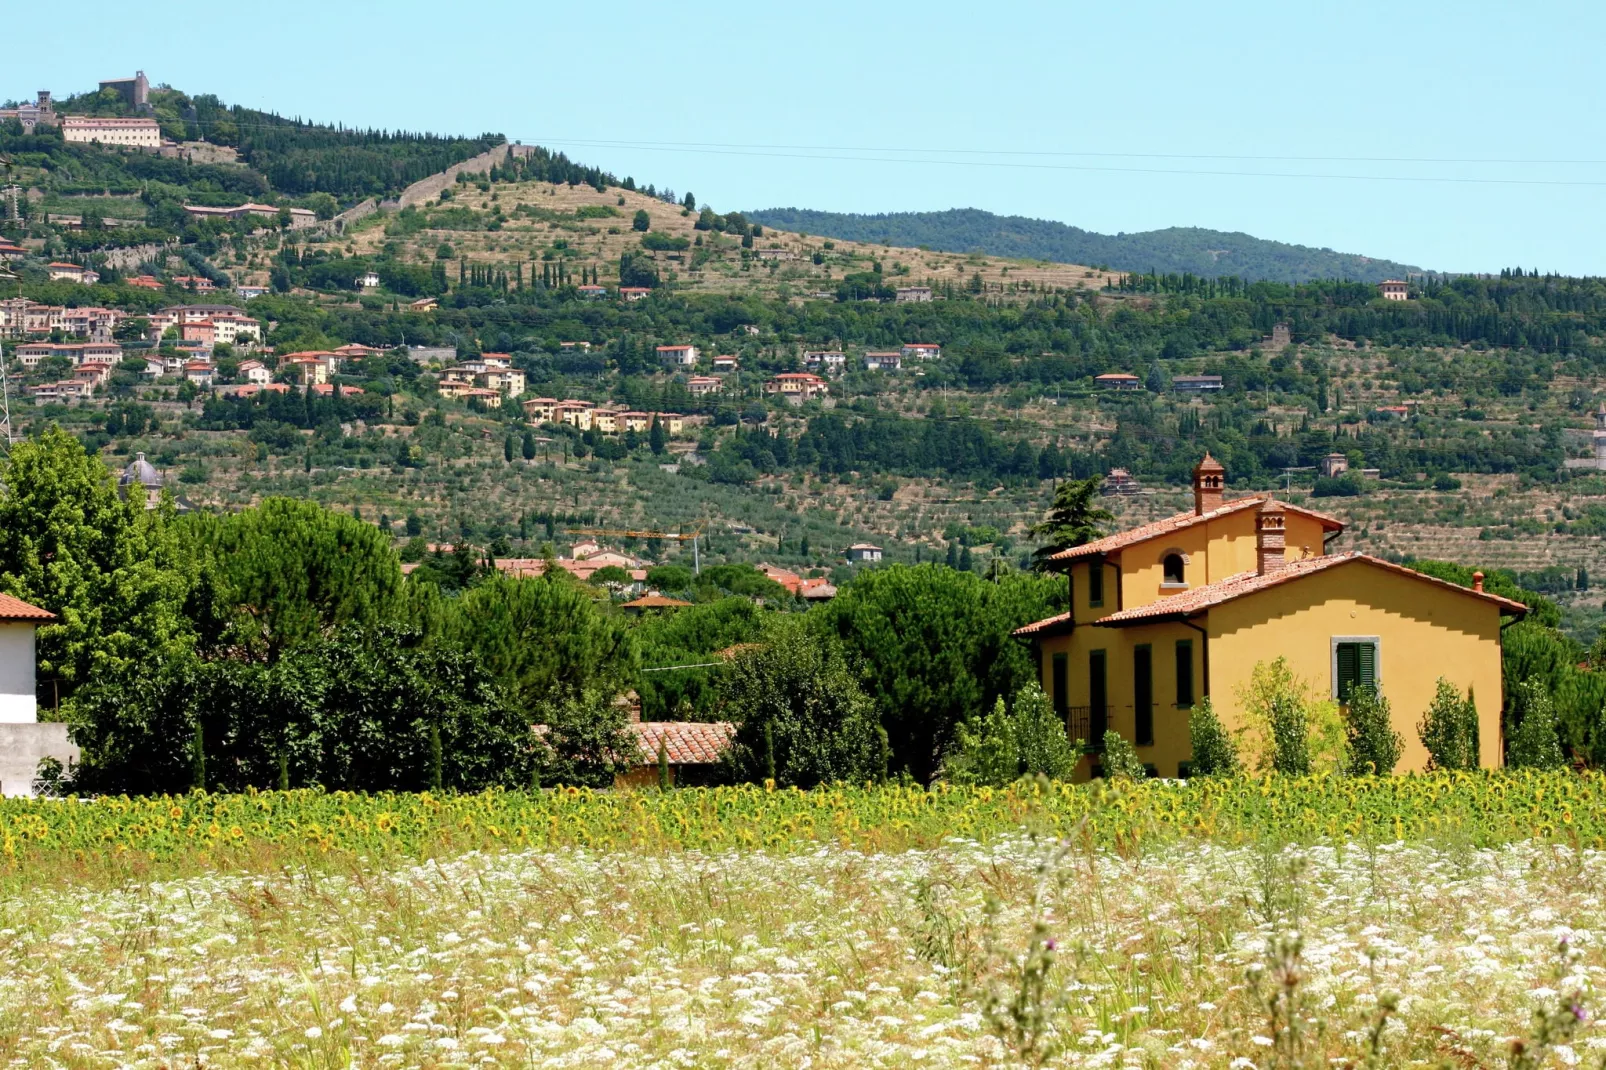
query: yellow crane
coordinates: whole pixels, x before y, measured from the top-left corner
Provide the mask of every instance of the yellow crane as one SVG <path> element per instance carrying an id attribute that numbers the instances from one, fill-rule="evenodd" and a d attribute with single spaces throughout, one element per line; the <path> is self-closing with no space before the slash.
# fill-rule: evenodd
<path id="1" fill-rule="evenodd" d="M 702 530 L 701 525 L 691 533 L 674 533 L 650 530 L 591 528 L 565 528 L 566 533 L 573 535 L 671 539 L 682 542 L 692 541 L 694 560 L 694 574 L 700 574 L 700 557 L 698 541 Z"/>

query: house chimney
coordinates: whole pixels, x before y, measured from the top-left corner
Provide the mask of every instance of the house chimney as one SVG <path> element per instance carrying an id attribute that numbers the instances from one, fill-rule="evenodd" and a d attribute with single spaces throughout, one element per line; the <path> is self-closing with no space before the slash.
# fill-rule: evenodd
<path id="1" fill-rule="evenodd" d="M 1264 575 L 1278 570 L 1286 566 L 1285 549 L 1285 514 L 1281 504 L 1268 499 L 1257 512 L 1257 574 Z"/>
<path id="2" fill-rule="evenodd" d="M 1218 509 L 1222 505 L 1225 476 L 1225 468 L 1207 452 L 1193 473 L 1193 484 L 1196 516 Z"/>
<path id="3" fill-rule="evenodd" d="M 1485 576 L 1483 572 L 1479 571 L 1475 571 L 1473 575 L 1473 591 L 1479 593 L 1483 593 Z"/>

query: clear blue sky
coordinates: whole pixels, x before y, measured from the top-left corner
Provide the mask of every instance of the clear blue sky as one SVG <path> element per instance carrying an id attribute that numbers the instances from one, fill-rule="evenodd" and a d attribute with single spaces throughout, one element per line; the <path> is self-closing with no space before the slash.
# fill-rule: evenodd
<path id="1" fill-rule="evenodd" d="M 22 97 L 43 86 L 64 94 L 143 68 L 152 81 L 325 122 L 468 133 L 490 130 L 563 148 L 574 158 L 697 196 L 721 210 L 789 206 L 848 211 L 929 210 L 965 206 L 1052 219 L 1107 233 L 1196 224 L 1451 270 L 1493 271 L 1507 265 L 1606 275 L 1606 161 L 1606 128 L 1606 88 L 1597 59 L 1606 40 L 1606 5 L 1560 0 L 1545 5 L 1372 3 L 838 3 L 433 3 L 213 5 L 203 12 L 163 0 L 141 5 L 79 0 L 70 34 L 49 46 L 8 49 L 0 97 Z M 1544 184 L 1267 177 L 1260 174 L 1151 174 L 1144 170 L 1519 180 Z M 1515 161 L 1511 163 L 1413 163 L 1400 158 Z M 1249 157 L 1340 157 L 1328 160 L 1268 160 Z"/>

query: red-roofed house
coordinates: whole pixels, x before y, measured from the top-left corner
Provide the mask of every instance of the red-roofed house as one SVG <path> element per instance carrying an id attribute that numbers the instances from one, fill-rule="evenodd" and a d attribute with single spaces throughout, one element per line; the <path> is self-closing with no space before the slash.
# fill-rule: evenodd
<path id="1" fill-rule="evenodd" d="M 1391 702 L 1396 728 L 1406 742 L 1400 769 L 1423 769 L 1429 760 L 1414 727 L 1443 679 L 1478 697 L 1480 764 L 1501 765 L 1501 618 L 1521 617 L 1526 607 L 1483 590 L 1481 572 L 1468 589 L 1359 553 L 1328 554 L 1328 543 L 1343 532 L 1343 522 L 1325 514 L 1260 495 L 1226 501 L 1224 468 L 1207 455 L 1194 472 L 1195 509 L 1052 554 L 1047 563 L 1068 576 L 1070 611 L 1017 629 L 1016 636 L 1034 643 L 1044 690 L 1067 724 L 1067 733 L 1090 747 L 1079 775 L 1096 774 L 1105 730 L 1113 730 L 1135 744 L 1140 758 L 1162 776 L 1186 775 L 1191 761 L 1189 710 L 1207 697 L 1230 731 L 1246 726 L 1242 697 L 1256 666 L 1280 658 L 1321 697 L 1345 704 L 1356 687 L 1375 687 Z"/>
<path id="2" fill-rule="evenodd" d="M 699 351 L 695 345 L 661 345 L 656 347 L 657 356 L 660 361 L 671 366 L 687 367 L 695 365 L 699 358 Z"/>
<path id="3" fill-rule="evenodd" d="M 37 721 L 35 631 L 38 626 L 55 620 L 55 614 L 7 594 L 0 594 L 0 723 L 11 724 L 33 723 Z"/>

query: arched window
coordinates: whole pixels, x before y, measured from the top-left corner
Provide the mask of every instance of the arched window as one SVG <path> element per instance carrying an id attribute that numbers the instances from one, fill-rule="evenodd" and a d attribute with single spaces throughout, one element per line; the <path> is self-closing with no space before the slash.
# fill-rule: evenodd
<path id="1" fill-rule="evenodd" d="M 1169 584 L 1185 584 L 1185 557 L 1179 553 L 1169 553 L 1163 559 L 1163 582 Z"/>

